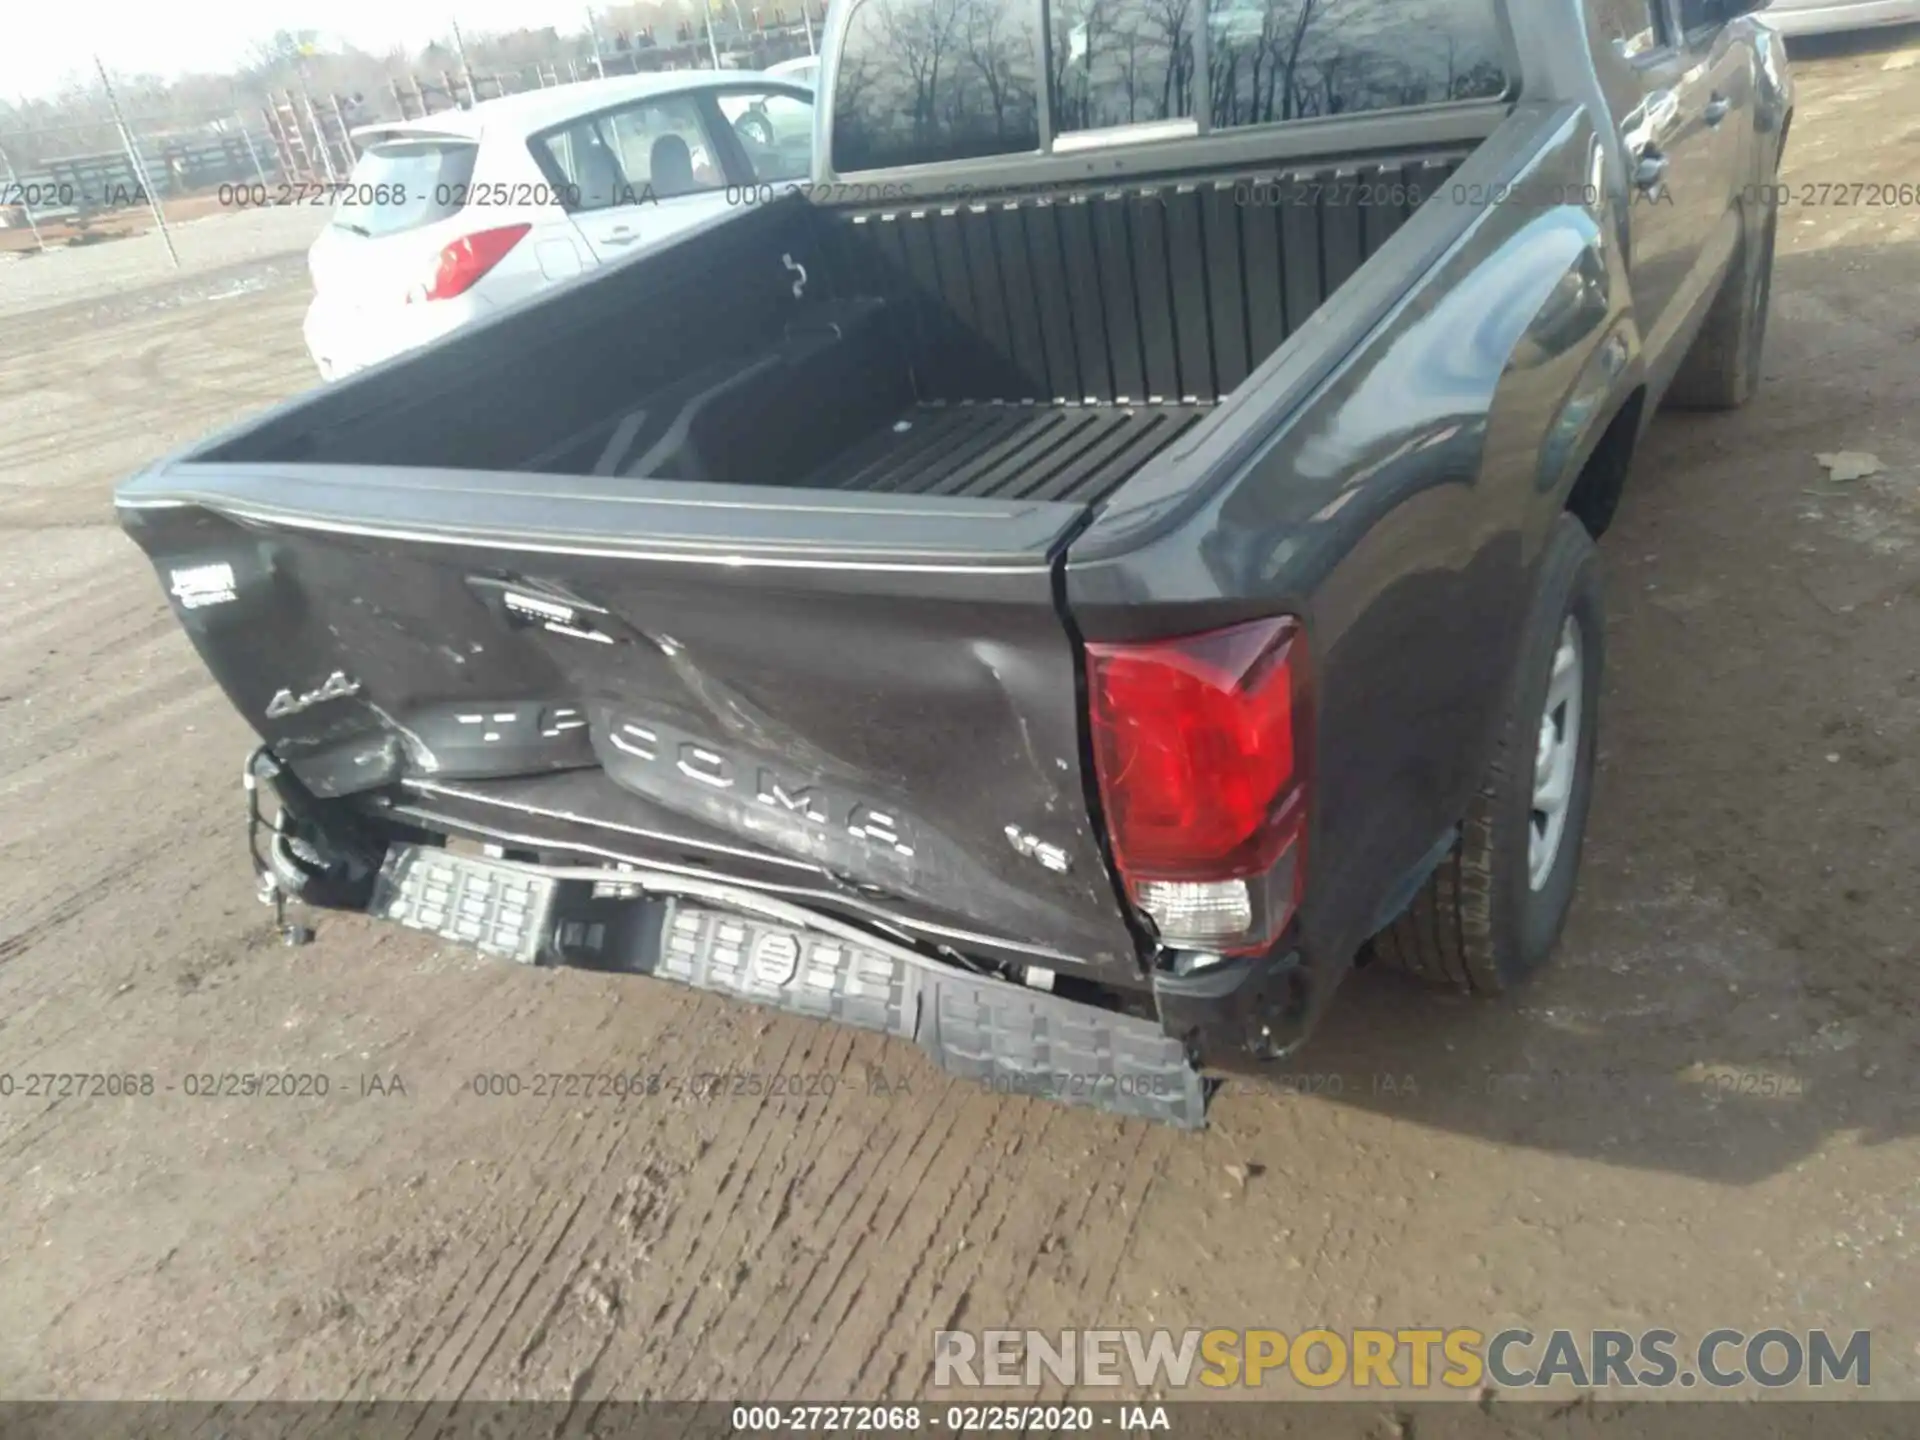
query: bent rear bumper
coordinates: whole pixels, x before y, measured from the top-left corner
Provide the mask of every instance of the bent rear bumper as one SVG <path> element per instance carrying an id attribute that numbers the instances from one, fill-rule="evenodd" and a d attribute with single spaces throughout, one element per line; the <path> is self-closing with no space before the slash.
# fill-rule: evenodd
<path id="1" fill-rule="evenodd" d="M 386 823 L 339 800 L 318 800 L 262 749 L 250 760 L 249 776 L 281 802 L 270 845 L 255 858 L 266 893 L 371 915 L 518 963 L 577 967 L 647 976 L 910 1041 L 947 1073 L 969 1077 L 998 1093 L 1051 1099 L 1193 1129 L 1203 1127 L 1212 1085 L 1200 1068 L 1239 1070 L 1288 1053 L 1307 1034 L 1334 987 L 1292 948 L 1218 965 L 1190 977 L 1156 976 L 1151 997 L 1078 986 L 1068 995 L 1019 983 L 1020 966 L 937 958 L 874 929 L 735 880 L 649 868 L 645 863 L 544 863 L 448 850 L 445 833 L 396 815 Z"/>
<path id="2" fill-rule="evenodd" d="M 804 1016 L 887 1034 L 916 1044 L 944 1071 L 974 1079 L 998 1093 L 1038 1096 L 1192 1128 L 1203 1126 L 1208 1087 L 1180 1044 L 1152 1021 L 961 970 L 775 900 L 714 882 L 496 860 L 401 844 L 388 850 L 369 913 L 522 963 L 574 965 L 650 976 Z"/>
<path id="3" fill-rule="evenodd" d="M 310 357 L 324 380 L 343 379 L 352 374 L 439 339 L 486 315 L 493 308 L 478 296 L 466 295 L 427 304 L 377 304 L 358 307 L 316 295 L 310 303 L 301 328 Z"/>

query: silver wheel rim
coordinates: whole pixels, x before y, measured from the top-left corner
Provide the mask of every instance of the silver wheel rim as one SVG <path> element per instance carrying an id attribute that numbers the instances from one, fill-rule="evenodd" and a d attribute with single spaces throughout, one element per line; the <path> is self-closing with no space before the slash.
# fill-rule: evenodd
<path id="1" fill-rule="evenodd" d="M 1574 793 L 1581 736 L 1583 675 L 1581 630 L 1571 615 L 1564 621 L 1555 655 L 1537 737 L 1529 827 L 1529 875 L 1531 890 L 1540 891 L 1553 873 L 1563 842 Z"/>

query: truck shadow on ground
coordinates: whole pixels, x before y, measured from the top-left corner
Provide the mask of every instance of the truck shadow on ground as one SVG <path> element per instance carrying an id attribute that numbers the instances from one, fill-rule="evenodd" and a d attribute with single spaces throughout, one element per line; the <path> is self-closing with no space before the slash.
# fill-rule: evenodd
<path id="1" fill-rule="evenodd" d="M 1789 59 L 1796 64 L 1878 55 L 1896 52 L 1920 43 L 1920 24 L 1907 24 L 1831 34 L 1788 38 L 1787 44 Z"/>
<path id="2" fill-rule="evenodd" d="M 1734 908 L 1703 895 L 1674 892 L 1644 900 L 1620 899 L 1617 872 L 1594 877 L 1551 969 L 1511 997 L 1484 999 L 1431 990 L 1374 964 L 1350 977 L 1321 1030 L 1297 1057 L 1258 1079 L 1236 1078 L 1229 1084 L 1339 1104 L 1486 1140 L 1735 1184 L 1752 1184 L 1788 1169 L 1842 1136 L 1870 1146 L 1920 1133 L 1920 1110 L 1905 1079 L 1913 1073 L 1912 999 L 1873 1015 L 1838 997 L 1821 978 L 1859 958 L 1838 946 L 1797 954 L 1752 932 Z"/>
<path id="3" fill-rule="evenodd" d="M 1911 411 L 1912 339 L 1920 327 L 1920 245 L 1862 245 L 1781 256 L 1763 391 L 1736 415 L 1660 417 L 1642 445 L 1619 517 L 1604 542 L 1611 646 L 1595 806 L 1576 906 L 1554 962 L 1518 993 L 1492 1001 L 1434 992 L 1374 965 L 1348 978 L 1321 1030 L 1293 1060 L 1258 1079 L 1234 1079 L 1214 1112 L 1232 1126 L 1233 1088 L 1286 1092 L 1499 1142 L 1738 1184 L 1759 1182 L 1833 1143 L 1877 1144 L 1920 1133 L 1920 1103 L 1908 1082 L 1920 1057 L 1920 943 L 1915 936 L 1912 877 L 1920 868 L 1920 829 L 1911 802 L 1920 772 L 1920 421 Z M 1824 483 L 1818 452 L 1871 447 L 1887 471 L 1844 488 Z"/>

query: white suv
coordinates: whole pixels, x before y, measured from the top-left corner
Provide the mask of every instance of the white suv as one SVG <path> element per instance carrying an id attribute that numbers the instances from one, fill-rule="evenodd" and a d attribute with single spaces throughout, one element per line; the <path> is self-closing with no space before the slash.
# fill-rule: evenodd
<path id="1" fill-rule="evenodd" d="M 779 193 L 769 183 L 805 180 L 810 171 L 811 95 L 805 86 L 750 72 L 683 71 L 599 80 L 527 92 L 418 120 L 366 126 L 354 131 L 361 155 L 307 261 L 316 292 L 303 325 L 307 347 L 323 378 L 334 379 L 433 340 L 495 309 L 646 247 L 725 210 Z"/>

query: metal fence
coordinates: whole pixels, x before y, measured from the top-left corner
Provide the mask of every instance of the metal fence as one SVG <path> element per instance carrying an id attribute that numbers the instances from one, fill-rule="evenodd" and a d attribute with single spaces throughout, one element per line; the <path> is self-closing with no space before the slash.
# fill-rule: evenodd
<path id="1" fill-rule="evenodd" d="M 93 116 L 0 132 L 0 251 L 84 244 L 148 219 L 177 265 L 168 223 L 221 204 L 224 196 L 246 204 L 288 193 L 293 187 L 338 182 L 350 175 L 358 155 L 355 129 L 470 106 L 502 95 L 624 74 L 719 67 L 752 71 L 813 52 L 824 12 L 823 0 L 789 0 L 792 8 L 743 10 L 734 0 L 734 19 L 723 31 L 711 21 L 682 23 L 672 37 L 623 31 L 585 36 L 590 54 L 562 53 L 516 68 L 474 68 L 461 45 L 458 65 L 429 74 L 395 68 L 382 87 L 347 95 L 297 85 L 265 94 L 257 107 L 189 117 L 126 115 L 105 67 L 99 67 L 97 94 L 86 97 Z"/>
<path id="2" fill-rule="evenodd" d="M 224 130 L 153 133 L 142 136 L 130 126 L 130 144 L 109 149 L 68 149 L 36 164 L 14 166 L 10 151 L 18 147 L 23 134 L 0 135 L 0 205 L 12 225 L 81 228 L 96 218 L 117 211 L 146 208 L 150 194 L 163 202 L 182 199 L 226 185 L 267 181 L 282 171 L 264 128 L 250 130 L 234 116 Z M 28 132 L 38 140 L 45 132 Z"/>

